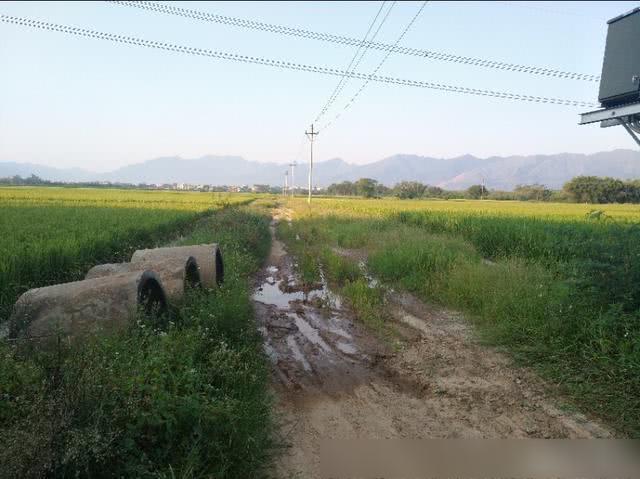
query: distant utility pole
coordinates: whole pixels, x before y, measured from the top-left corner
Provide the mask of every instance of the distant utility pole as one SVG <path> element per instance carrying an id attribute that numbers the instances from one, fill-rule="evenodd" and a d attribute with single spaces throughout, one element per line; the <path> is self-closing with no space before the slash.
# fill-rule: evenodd
<path id="1" fill-rule="evenodd" d="M 286 170 L 284 174 L 284 179 L 283 192 L 283 196 L 285 196 L 287 195 L 288 183 L 288 170 Z"/>
<path id="2" fill-rule="evenodd" d="M 288 165 L 291 167 L 291 197 L 293 198 L 295 194 L 295 168 L 297 164 L 295 160 L 293 162 Z"/>
<path id="3" fill-rule="evenodd" d="M 313 143 L 316 135 L 318 135 L 318 132 L 314 132 L 314 126 L 312 123 L 311 127 L 311 131 L 305 131 L 306 136 L 310 139 L 310 161 L 309 165 L 308 188 L 308 204 L 311 204 L 312 190 L 312 182 L 313 160 Z"/>
<path id="4" fill-rule="evenodd" d="M 484 195 L 485 191 L 485 180 L 483 176 L 482 180 L 481 191 L 481 198 L 479 199 L 483 200 Z"/>

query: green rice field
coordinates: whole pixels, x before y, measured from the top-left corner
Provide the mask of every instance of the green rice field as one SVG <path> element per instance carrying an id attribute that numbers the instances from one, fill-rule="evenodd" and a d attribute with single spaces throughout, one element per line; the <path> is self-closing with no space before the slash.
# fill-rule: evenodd
<path id="1" fill-rule="evenodd" d="M 7 318 L 18 295 L 30 288 L 79 279 L 95 264 L 127 260 L 135 249 L 150 246 L 185 231 L 198 218 L 226 205 L 250 201 L 250 196 L 181 192 L 164 192 L 106 189 L 95 189 L 36 187 L 0 188 L 0 320 Z"/>

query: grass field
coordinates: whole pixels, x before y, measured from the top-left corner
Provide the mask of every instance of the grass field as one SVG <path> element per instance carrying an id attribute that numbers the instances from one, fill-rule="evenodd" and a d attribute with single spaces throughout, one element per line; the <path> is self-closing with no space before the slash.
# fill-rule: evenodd
<path id="1" fill-rule="evenodd" d="M 239 196 L 218 202 L 210 195 L 79 190 L 27 189 L 1 193 L 14 196 L 2 203 L 2 212 L 20 207 L 34 215 L 35 223 L 21 223 L 19 219 L 31 217 L 13 212 L 12 225 L 3 224 L 3 233 L 21 231 L 26 241 L 41 248 L 28 264 L 36 274 L 53 251 L 61 251 L 69 261 L 63 275 L 47 279 L 53 281 L 83 273 L 82 266 L 109 257 L 122 258 L 136 245 L 155 243 L 171 237 L 180 244 L 219 243 L 225 257 L 225 282 L 221 289 L 191 296 L 161 326 L 142 319 L 120 335 L 93 338 L 80 345 L 38 352 L 25 358 L 13 344 L 0 339 L 0 470 L 2 477 L 257 477 L 273 450 L 268 371 L 253 317 L 250 279 L 269 251 L 268 212 L 259 206 L 241 206 L 251 198 Z M 131 208 L 137 197 L 147 202 L 148 208 Z M 76 241 L 65 242 L 71 231 Z M 11 244 L 3 234 L 4 248 Z"/>
<path id="2" fill-rule="evenodd" d="M 385 284 L 411 291 L 425 300 L 461 310 L 475 323 L 482 338 L 507 350 L 521 363 L 532 366 L 561 388 L 577 407 L 602 417 L 621 432 L 639 438 L 640 431 L 640 207 L 632 205 L 591 205 L 482 201 L 416 201 L 317 198 L 311 210 L 302 198 L 288 202 L 295 212 L 292 228 L 281 226 L 279 231 L 297 256 L 303 278 L 317 281 L 320 266 L 363 319 L 384 332 L 384 290 L 371 286 L 355 263 L 336 253 L 336 247 L 366 252 L 368 269 Z"/>
<path id="3" fill-rule="evenodd" d="M 90 267 L 98 263 L 128 260 L 133 250 L 163 241 L 184 231 L 200 217 L 229 203 L 241 203 L 250 200 L 251 196 L 196 193 L 139 191 L 128 190 L 16 187 L 12 188 L 0 188 L 0 321 L 7 318 L 15 301 L 20 294 L 30 288 L 61 282 L 81 279 Z"/>

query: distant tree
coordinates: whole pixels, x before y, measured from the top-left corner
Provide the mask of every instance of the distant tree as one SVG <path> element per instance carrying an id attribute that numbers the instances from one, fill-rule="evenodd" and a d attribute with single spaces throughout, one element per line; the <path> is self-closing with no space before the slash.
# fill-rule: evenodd
<path id="1" fill-rule="evenodd" d="M 378 183 L 377 188 L 377 196 L 388 196 L 392 194 L 392 188 L 390 188 L 380 183 Z"/>
<path id="2" fill-rule="evenodd" d="M 52 182 L 43 179 L 36 175 L 33 174 L 28 177 L 23 178 L 19 175 L 15 175 L 10 177 L 0 178 L 0 184 L 17 185 L 48 185 Z"/>
<path id="3" fill-rule="evenodd" d="M 625 183 L 620 180 L 608 177 L 601 178 L 594 176 L 577 176 L 564 185 L 563 189 L 572 201 L 583 203 L 603 203 L 626 202 L 633 199 L 637 196 L 637 189 L 633 183 Z"/>
<path id="4" fill-rule="evenodd" d="M 514 188 L 513 195 L 515 199 L 523 201 L 529 200 L 542 201 L 547 201 L 551 198 L 552 192 L 551 190 L 546 188 L 544 185 L 536 184 L 532 184 L 530 185 L 518 185 Z"/>
<path id="5" fill-rule="evenodd" d="M 331 184 L 326 190 L 327 195 L 349 196 L 357 195 L 355 184 L 349 181 L 342 181 L 344 182 Z"/>
<path id="6" fill-rule="evenodd" d="M 362 178 L 357 180 L 355 184 L 357 194 L 366 198 L 371 198 L 377 196 L 377 191 L 378 181 L 368 178 Z"/>
<path id="7" fill-rule="evenodd" d="M 396 196 L 401 199 L 411 199 L 418 198 L 423 196 L 426 190 L 426 185 L 416 181 L 402 181 L 394 186 L 393 190 L 395 195 Z"/>
<path id="8" fill-rule="evenodd" d="M 423 195 L 424 196 L 432 198 L 436 197 L 437 198 L 441 197 L 445 194 L 445 190 L 439 187 L 435 186 L 427 186 L 425 191 Z"/>
<path id="9" fill-rule="evenodd" d="M 488 195 L 488 199 L 495 200 L 512 200 L 516 199 L 514 192 L 497 190 L 491 190 Z"/>
<path id="10" fill-rule="evenodd" d="M 488 190 L 482 185 L 471 185 L 466 191 L 466 196 L 471 199 L 479 199 L 482 197 L 486 197 L 488 194 Z"/>
<path id="11" fill-rule="evenodd" d="M 626 202 L 633 203 L 640 203 L 640 180 L 633 180 L 625 183 L 625 192 Z"/>

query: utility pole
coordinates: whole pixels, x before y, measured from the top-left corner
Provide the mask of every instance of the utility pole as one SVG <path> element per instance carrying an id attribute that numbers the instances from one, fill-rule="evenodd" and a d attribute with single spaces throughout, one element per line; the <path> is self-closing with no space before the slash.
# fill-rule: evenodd
<path id="1" fill-rule="evenodd" d="M 481 191 L 481 198 L 479 199 L 483 200 L 484 195 L 485 191 L 485 180 L 483 176 L 482 180 Z"/>
<path id="2" fill-rule="evenodd" d="M 308 204 L 311 204 L 312 190 L 312 181 L 313 159 L 313 143 L 316 135 L 318 135 L 318 132 L 314 132 L 314 126 L 312 123 L 311 127 L 311 131 L 305 131 L 306 136 L 310 139 L 310 160 L 309 165 L 308 188 Z"/>
<path id="3" fill-rule="evenodd" d="M 297 165 L 297 163 L 294 159 L 293 163 L 288 164 L 291 168 L 291 197 L 293 198 L 295 194 L 295 168 Z"/>
<path id="4" fill-rule="evenodd" d="M 283 192 L 283 196 L 285 196 L 286 198 L 288 186 L 288 170 L 286 170 L 284 174 L 284 179 Z"/>

